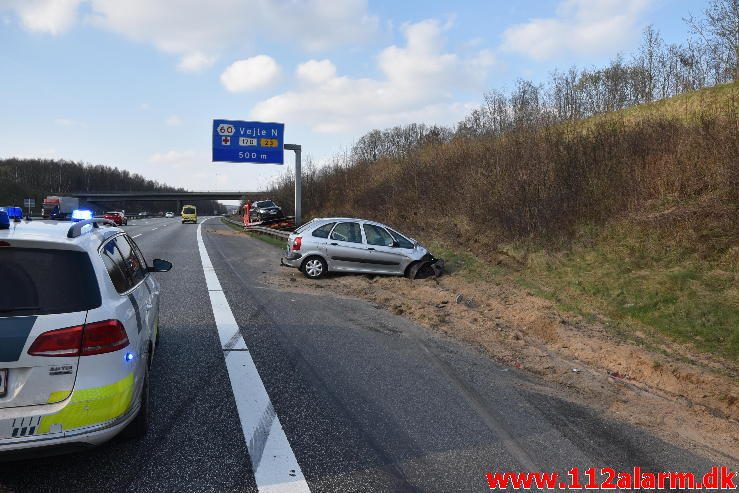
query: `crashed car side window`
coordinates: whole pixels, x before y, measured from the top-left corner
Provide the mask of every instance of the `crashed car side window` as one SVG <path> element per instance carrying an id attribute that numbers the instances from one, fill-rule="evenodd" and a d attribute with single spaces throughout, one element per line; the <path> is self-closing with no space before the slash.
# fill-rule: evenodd
<path id="1" fill-rule="evenodd" d="M 364 224 L 365 235 L 368 244 L 372 245 L 381 246 L 385 246 L 389 247 L 393 245 L 394 239 L 387 231 L 382 228 L 369 224 Z"/>
<path id="2" fill-rule="evenodd" d="M 352 222 L 338 223 L 329 237 L 334 240 L 356 243 L 362 243 L 362 236 L 359 224 Z"/>
<path id="3" fill-rule="evenodd" d="M 406 238 L 402 235 L 395 231 L 391 229 L 389 229 L 390 233 L 391 233 L 398 243 L 400 248 L 413 249 L 414 247 L 413 243 Z"/>
<path id="4" fill-rule="evenodd" d="M 322 238 L 328 238 L 328 237 L 332 229 L 336 223 L 329 223 L 322 226 L 321 226 L 312 232 L 312 236 Z"/>

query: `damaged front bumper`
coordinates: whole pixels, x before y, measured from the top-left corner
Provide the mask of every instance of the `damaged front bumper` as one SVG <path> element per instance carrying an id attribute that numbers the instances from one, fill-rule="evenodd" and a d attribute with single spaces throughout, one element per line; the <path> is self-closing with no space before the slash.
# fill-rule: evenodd
<path id="1" fill-rule="evenodd" d="M 445 263 L 443 259 L 434 258 L 431 254 L 426 254 L 421 260 L 413 264 L 408 270 L 408 278 L 412 280 L 419 279 L 424 279 L 432 277 L 437 278 L 443 274 L 444 272 Z"/>

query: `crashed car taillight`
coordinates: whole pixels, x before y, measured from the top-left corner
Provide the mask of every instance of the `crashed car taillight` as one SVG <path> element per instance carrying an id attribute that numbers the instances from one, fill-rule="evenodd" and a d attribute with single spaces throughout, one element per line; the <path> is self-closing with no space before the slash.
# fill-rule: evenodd
<path id="1" fill-rule="evenodd" d="M 301 249 L 302 243 L 302 237 L 299 236 L 295 238 L 292 246 L 292 250 L 294 251 L 298 251 Z"/>

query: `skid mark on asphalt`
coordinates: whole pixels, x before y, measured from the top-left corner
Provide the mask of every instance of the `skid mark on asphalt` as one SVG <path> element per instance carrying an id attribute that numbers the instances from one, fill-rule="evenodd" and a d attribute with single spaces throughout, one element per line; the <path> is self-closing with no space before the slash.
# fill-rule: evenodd
<path id="1" fill-rule="evenodd" d="M 242 428 L 251 460 L 257 486 L 261 493 L 295 493 L 310 492 L 309 488 L 270 400 L 265 387 L 246 345 L 226 298 L 203 241 L 201 221 L 197 230 L 197 242 L 213 312 Z"/>

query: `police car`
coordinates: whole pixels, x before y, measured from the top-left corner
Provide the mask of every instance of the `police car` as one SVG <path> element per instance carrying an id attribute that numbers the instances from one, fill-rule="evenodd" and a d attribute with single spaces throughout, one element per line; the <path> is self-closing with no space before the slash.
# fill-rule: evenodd
<path id="1" fill-rule="evenodd" d="M 130 436 L 141 436 L 147 431 L 149 411 L 149 368 L 157 344 L 160 285 L 152 273 L 169 271 L 171 263 L 156 258 L 150 267 L 134 241 L 108 220 L 91 218 L 76 222 L 38 221 L 17 223 L 0 232 L 0 458 L 57 450 L 61 451 L 99 444 L 123 431 Z"/>

